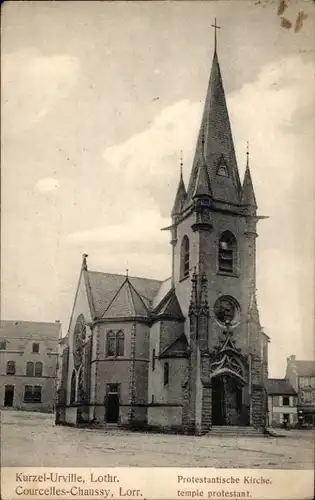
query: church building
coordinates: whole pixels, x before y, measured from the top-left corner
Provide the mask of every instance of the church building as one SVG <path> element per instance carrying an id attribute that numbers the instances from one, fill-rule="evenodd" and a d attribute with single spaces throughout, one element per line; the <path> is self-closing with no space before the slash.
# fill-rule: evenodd
<path id="1" fill-rule="evenodd" d="M 60 354 L 56 416 L 56 424 L 90 423 L 201 434 L 210 432 L 219 426 L 247 426 L 262 430 L 266 427 L 267 399 L 265 384 L 268 377 L 268 337 L 261 328 L 256 298 L 256 244 L 258 215 L 255 195 L 251 177 L 248 151 L 244 179 L 240 180 L 215 40 L 215 46 L 209 82 L 189 182 L 186 189 L 181 173 L 168 228 L 172 250 L 169 278 L 164 281 L 92 271 L 88 269 L 87 254 L 84 255 L 68 333 L 60 344 Z"/>

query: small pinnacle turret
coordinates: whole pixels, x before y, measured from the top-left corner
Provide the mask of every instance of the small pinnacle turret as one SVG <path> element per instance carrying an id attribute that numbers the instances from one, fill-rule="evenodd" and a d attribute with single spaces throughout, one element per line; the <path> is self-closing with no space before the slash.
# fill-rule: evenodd
<path id="1" fill-rule="evenodd" d="M 242 204 L 247 206 L 255 210 L 256 212 L 257 206 L 254 190 L 250 171 L 249 162 L 249 153 L 248 146 L 247 144 L 246 161 L 246 166 L 242 190 Z"/>
<path id="2" fill-rule="evenodd" d="M 183 178 L 183 162 L 182 155 L 181 153 L 180 166 L 180 178 L 176 195 L 173 207 L 171 214 L 172 217 L 179 215 L 180 215 L 184 203 L 186 199 L 187 194 Z"/>
<path id="3" fill-rule="evenodd" d="M 212 196 L 209 177 L 207 170 L 206 162 L 205 157 L 205 136 L 204 129 L 202 129 L 201 144 L 201 163 L 198 170 L 196 182 L 194 191 L 192 197 L 193 199 L 206 197 L 210 198 Z"/>

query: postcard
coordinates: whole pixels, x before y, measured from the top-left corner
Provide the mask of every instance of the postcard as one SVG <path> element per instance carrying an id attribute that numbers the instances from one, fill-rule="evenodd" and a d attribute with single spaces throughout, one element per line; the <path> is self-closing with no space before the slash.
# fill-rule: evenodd
<path id="1" fill-rule="evenodd" d="M 0 372 L 1 442 L 1 487 L 3 500 L 30 499 L 220 499 L 313 499 L 315 406 L 314 309 L 314 4 L 310 1 L 219 1 L 127 1 L 5 2 L 2 6 L 2 195 Z"/>

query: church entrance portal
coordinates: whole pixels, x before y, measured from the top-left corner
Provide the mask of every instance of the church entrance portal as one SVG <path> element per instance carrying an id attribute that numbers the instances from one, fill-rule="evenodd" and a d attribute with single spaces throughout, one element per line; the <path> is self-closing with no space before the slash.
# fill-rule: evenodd
<path id="1" fill-rule="evenodd" d="M 108 423 L 118 423 L 119 419 L 119 384 L 107 384 L 107 392 L 105 408 L 105 421 Z"/>
<path id="2" fill-rule="evenodd" d="M 234 376 L 224 374 L 226 375 L 220 375 L 212 379 L 212 425 L 216 426 L 221 425 L 242 425 L 242 386 Z"/>

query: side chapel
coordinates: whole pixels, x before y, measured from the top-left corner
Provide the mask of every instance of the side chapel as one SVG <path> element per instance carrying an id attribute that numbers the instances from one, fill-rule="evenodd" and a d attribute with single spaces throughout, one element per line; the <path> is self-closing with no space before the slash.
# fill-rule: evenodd
<path id="1" fill-rule="evenodd" d="M 264 384 L 268 376 L 268 338 L 260 324 L 256 295 L 256 228 L 259 217 L 250 171 L 248 154 L 243 184 L 240 180 L 216 46 L 216 37 L 213 61 L 189 183 L 186 189 L 181 172 L 171 216 L 171 224 L 167 229 L 171 233 L 172 261 L 171 277 L 164 281 L 90 271 L 84 255 L 68 333 L 61 343 L 57 397 L 56 424 L 101 423 L 143 428 L 172 429 L 182 432 L 199 434 L 209 432 L 217 426 L 249 426 L 264 430 L 266 423 L 267 396 Z"/>

